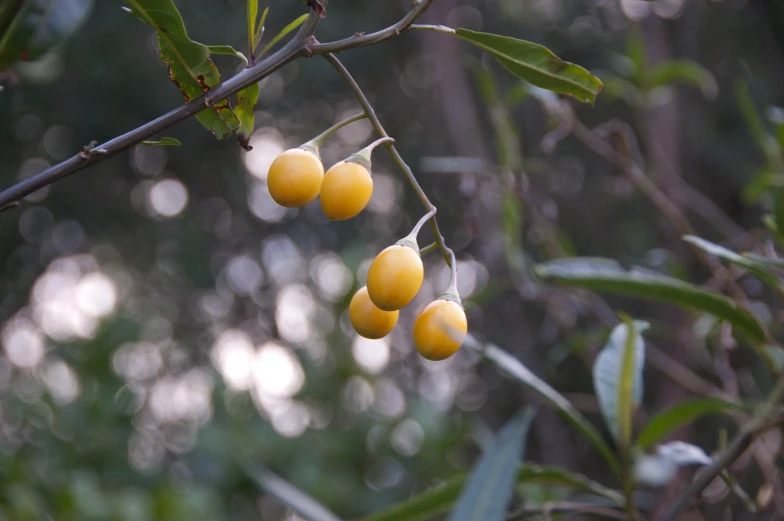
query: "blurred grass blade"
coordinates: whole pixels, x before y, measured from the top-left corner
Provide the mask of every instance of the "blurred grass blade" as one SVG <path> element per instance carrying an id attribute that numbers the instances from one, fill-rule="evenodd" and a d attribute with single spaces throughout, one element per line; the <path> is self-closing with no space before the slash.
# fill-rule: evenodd
<path id="1" fill-rule="evenodd" d="M 155 29 L 157 34 L 161 58 L 168 66 L 170 79 L 175 82 L 182 92 L 186 102 L 196 99 L 221 83 L 219 71 L 209 58 L 210 52 L 208 47 L 189 38 L 182 18 L 172 0 L 124 0 L 138 18 Z M 196 115 L 197 120 L 219 139 L 225 138 L 238 128 L 239 122 L 231 108 L 228 100 L 221 100 Z"/>
<path id="2" fill-rule="evenodd" d="M 636 445 L 643 449 L 648 448 L 658 443 L 671 433 L 686 425 L 702 417 L 710 414 L 725 413 L 731 410 L 741 408 L 741 404 L 714 398 L 697 398 L 680 403 L 659 413 L 651 419 L 636 440 Z"/>
<path id="3" fill-rule="evenodd" d="M 213 54 L 226 55 L 235 57 L 239 59 L 247 66 L 248 64 L 248 60 L 246 56 L 229 45 L 209 45 L 207 47 L 210 53 Z"/>
<path id="4" fill-rule="evenodd" d="M 248 462 L 246 457 L 240 455 L 235 458 L 247 475 L 256 482 L 261 489 L 274 496 L 293 510 L 300 516 L 310 521 L 340 521 L 342 520 L 313 498 L 259 464 Z"/>
<path id="5" fill-rule="evenodd" d="M 139 144 L 147 146 L 179 146 L 182 144 L 179 140 L 169 137 L 163 137 L 158 140 L 154 141 L 151 140 L 143 141 Z"/>
<path id="6" fill-rule="evenodd" d="M 710 100 L 714 100 L 718 96 L 719 90 L 718 84 L 712 73 L 706 68 L 698 63 L 691 60 L 669 60 L 660 63 L 647 72 L 647 87 L 651 88 L 664 85 L 679 81 L 693 84 L 700 89 L 705 97 Z"/>
<path id="7" fill-rule="evenodd" d="M 668 302 L 686 308 L 709 313 L 728 321 L 744 332 L 757 343 L 764 342 L 767 335 L 763 325 L 753 314 L 725 296 L 674 278 L 641 268 L 624 269 L 616 262 L 609 259 L 576 257 L 549 261 L 538 265 L 533 269 L 538 277 L 547 282 L 636 296 L 644 299 Z"/>
<path id="8" fill-rule="evenodd" d="M 240 91 L 237 95 L 237 100 L 235 112 L 240 122 L 240 126 L 237 133 L 237 138 L 239 143 L 247 152 L 253 148 L 249 145 L 249 138 L 254 129 L 255 123 L 255 108 L 259 95 L 259 84 L 255 83 Z"/>
<path id="9" fill-rule="evenodd" d="M 263 56 L 267 52 L 283 38 L 291 32 L 297 28 L 310 16 L 306 14 L 299 17 L 290 23 L 285 27 L 259 52 L 257 57 Z"/>
<path id="10" fill-rule="evenodd" d="M 509 37 L 457 28 L 455 34 L 459 37 L 483 49 L 491 54 L 507 69 L 520 78 L 538 87 L 557 92 L 571 95 L 581 101 L 593 104 L 602 87 L 602 82 L 582 67 L 562 60 L 544 46 L 530 42 Z"/>
<path id="11" fill-rule="evenodd" d="M 772 287 L 777 288 L 781 288 L 781 282 L 774 274 L 770 272 L 765 264 L 757 262 L 753 259 L 739 254 L 733 251 L 699 237 L 689 235 L 682 237 L 685 241 L 697 247 L 710 254 L 727 262 L 744 268 L 752 273 L 761 280 Z"/>
<path id="12" fill-rule="evenodd" d="M 593 367 L 594 386 L 600 409 L 610 432 L 623 447 L 628 447 L 631 440 L 631 421 L 633 410 L 642 400 L 642 372 L 644 367 L 645 347 L 641 334 L 648 326 L 646 322 L 631 321 L 618 325 L 614 328 L 607 343 L 597 357 Z"/>
<path id="13" fill-rule="evenodd" d="M 496 346 L 480 344 L 469 334 L 465 341 L 465 346 L 474 350 L 509 375 L 533 390 L 560 412 L 564 417 L 570 423 L 589 439 L 613 469 L 617 469 L 617 462 L 613 453 L 603 439 L 601 435 L 593 426 L 568 400 L 549 385 L 533 373 L 518 360 Z"/>
<path id="14" fill-rule="evenodd" d="M 534 414 L 532 410 L 528 409 L 517 413 L 501 430 L 493 443 L 480 459 L 460 494 L 457 503 L 447 519 L 449 521 L 501 521 L 505 519 L 507 507 L 512 498 L 516 481 L 515 476 L 524 451 L 525 442 Z"/>
<path id="15" fill-rule="evenodd" d="M 449 511 L 459 495 L 468 478 L 468 474 L 461 474 L 450 479 L 436 488 L 429 490 L 390 507 L 383 511 L 363 517 L 357 521 L 425 521 L 442 515 Z M 547 484 L 568 487 L 575 490 L 592 494 L 606 499 L 620 506 L 624 504 L 624 499 L 621 493 L 598 483 L 581 474 L 573 473 L 557 467 L 543 466 L 525 463 L 521 466 L 517 472 L 516 484 Z"/>

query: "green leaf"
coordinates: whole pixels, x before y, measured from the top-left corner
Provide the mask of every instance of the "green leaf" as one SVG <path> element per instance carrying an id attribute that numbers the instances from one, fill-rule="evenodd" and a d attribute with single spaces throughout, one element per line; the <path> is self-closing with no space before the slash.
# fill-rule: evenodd
<path id="1" fill-rule="evenodd" d="M 705 97 L 712 100 L 718 96 L 719 87 L 715 78 L 711 72 L 700 64 L 690 60 L 669 60 L 660 63 L 648 71 L 646 79 L 646 85 L 649 89 L 655 87 L 669 84 L 677 81 L 690 83 L 700 88 Z"/>
<path id="2" fill-rule="evenodd" d="M 633 410 L 641 402 L 643 390 L 642 379 L 645 357 L 645 346 L 641 334 L 649 325 L 644 322 L 629 321 L 614 328 L 607 343 L 597 357 L 593 367 L 594 388 L 602 414 L 610 431 L 623 447 L 628 447 L 631 437 L 631 421 Z"/>
<path id="3" fill-rule="evenodd" d="M 571 95 L 584 102 L 593 104 L 602 87 L 602 82 L 582 67 L 562 60 L 545 47 L 534 43 L 509 37 L 457 28 L 455 34 L 459 37 L 489 52 L 507 69 L 520 78 L 538 87 L 557 92 Z"/>
<path id="4" fill-rule="evenodd" d="M 444 514 L 450 510 L 468 479 L 468 474 L 461 474 L 447 480 L 439 486 L 396 504 L 382 511 L 364 517 L 357 521 L 425 521 Z M 619 505 L 624 505 L 623 495 L 617 491 L 602 485 L 581 474 L 573 473 L 557 467 L 543 466 L 526 463 L 519 468 L 516 481 L 517 485 L 528 484 L 544 484 L 568 487 L 578 491 L 594 494 Z"/>
<path id="5" fill-rule="evenodd" d="M 770 272 L 765 264 L 756 262 L 751 258 L 741 255 L 733 251 L 699 237 L 689 235 L 682 237 L 685 241 L 704 251 L 729 263 L 745 268 L 767 284 L 773 287 L 780 287 L 781 284 L 779 280 L 774 274 Z"/>
<path id="6" fill-rule="evenodd" d="M 562 395 L 540 378 L 533 373 L 518 360 L 496 346 L 480 344 L 469 334 L 465 340 L 464 345 L 474 350 L 507 374 L 533 390 L 560 412 L 568 422 L 589 439 L 613 469 L 617 469 L 617 462 L 613 453 L 600 434 L 586 418 Z"/>
<path id="7" fill-rule="evenodd" d="M 256 25 L 258 21 L 258 16 L 259 0 L 247 0 L 247 19 L 248 29 L 247 33 L 248 43 L 248 51 L 251 56 L 255 48 L 254 44 L 256 32 Z"/>
<path id="8" fill-rule="evenodd" d="M 650 447 L 658 443 L 671 433 L 684 426 L 706 415 L 720 413 L 725 413 L 730 410 L 741 408 L 741 404 L 714 398 L 698 398 L 685 401 L 659 413 L 651 419 L 636 440 L 636 445 L 643 449 Z"/>
<path id="9" fill-rule="evenodd" d="M 256 28 L 256 31 L 253 38 L 252 47 L 254 54 L 260 43 L 264 33 L 266 20 L 269 13 L 269 7 L 266 7 L 262 14 L 261 19 Z"/>
<path id="10" fill-rule="evenodd" d="M 239 59 L 247 66 L 248 64 L 248 60 L 246 56 L 242 53 L 238 51 L 231 46 L 227 45 L 209 45 L 207 47 L 210 53 L 213 54 L 226 55 L 235 57 Z"/>
<path id="11" fill-rule="evenodd" d="M 776 258 L 771 258 L 761 255 L 754 253 L 744 253 L 742 256 L 756 263 L 760 264 L 774 268 L 780 269 L 784 269 L 784 259 Z"/>
<path id="12" fill-rule="evenodd" d="M 156 141 L 147 140 L 140 143 L 141 145 L 150 146 L 179 146 L 182 144 L 179 140 L 169 137 L 164 137 Z"/>
<path id="13" fill-rule="evenodd" d="M 273 47 L 283 38 L 291 32 L 297 28 L 310 16 L 306 14 L 299 17 L 290 23 L 275 36 L 258 54 L 258 56 L 262 56 Z"/>
<path id="14" fill-rule="evenodd" d="M 770 137 L 761 117 L 760 116 L 748 91 L 748 87 L 745 81 L 738 79 L 735 83 L 735 97 L 746 123 L 748 129 L 762 150 L 766 151 Z"/>
<path id="15" fill-rule="evenodd" d="M 494 442 L 482 456 L 461 492 L 456 505 L 446 520 L 451 521 L 501 521 L 505 519 L 508 505 L 512 498 L 517 470 L 524 451 L 523 447 L 534 414 L 532 410 L 528 409 L 518 413 L 502 428 Z"/>
<path id="16" fill-rule="evenodd" d="M 576 257 L 549 261 L 538 265 L 534 268 L 535 274 L 545 281 L 570 286 L 578 286 L 600 291 L 606 291 L 671 303 L 681 307 L 710 313 L 731 323 L 758 343 L 764 342 L 767 336 L 764 326 L 753 314 L 730 299 L 722 295 L 677 279 L 642 268 L 633 268 L 627 271 L 614 261 L 609 259 Z"/>
<path id="17" fill-rule="evenodd" d="M 124 0 L 136 16 L 156 30 L 162 60 L 169 66 L 169 78 L 178 85 L 187 103 L 220 84 L 220 75 L 218 70 L 209 58 L 210 52 L 208 47 L 192 40 L 188 37 L 183 20 L 172 0 Z M 223 100 L 200 112 L 196 116 L 199 122 L 219 139 L 225 138 L 238 128 L 239 122 L 231 108 L 228 100 Z"/>
<path id="18" fill-rule="evenodd" d="M 301 516 L 310 521 L 342 521 L 338 517 L 315 499 L 259 464 L 247 461 L 247 457 L 240 455 L 236 459 L 248 476 L 254 480 L 261 489 L 274 496 Z"/>
<path id="19" fill-rule="evenodd" d="M 36 59 L 57 45 L 62 43 L 80 28 L 92 10 L 93 0 L 30 0 L 26 2 L 9 2 L 0 13 L 0 70 L 18 60 L 28 61 Z"/>
<path id="20" fill-rule="evenodd" d="M 237 138 L 241 146 L 248 152 L 252 149 L 247 142 L 254 129 L 255 123 L 255 108 L 259 95 L 259 84 L 255 83 L 240 91 L 237 95 L 237 103 L 235 109 L 236 114 L 240 122 Z"/>

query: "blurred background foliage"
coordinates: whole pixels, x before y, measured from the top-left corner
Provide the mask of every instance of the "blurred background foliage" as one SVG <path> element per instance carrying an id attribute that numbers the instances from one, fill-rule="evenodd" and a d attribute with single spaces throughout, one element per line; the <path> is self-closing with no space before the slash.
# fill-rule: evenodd
<path id="1" fill-rule="evenodd" d="M 372 342 L 356 337 L 347 321 L 347 306 L 375 254 L 407 233 L 424 211 L 386 154 L 374 155 L 375 194 L 367 210 L 350 222 L 328 223 L 316 204 L 298 211 L 276 207 L 265 186 L 266 171 L 276 155 L 359 110 L 350 91 L 325 61 L 315 58 L 294 62 L 262 81 L 251 152 L 215 138 L 192 119 L 168 131 L 182 147 L 139 147 L 29 196 L 20 208 L 0 213 L 0 519 L 300 519 L 261 491 L 237 461 L 260 461 L 346 518 L 381 509 L 469 468 L 493 431 L 522 405 L 539 401 L 464 350 L 446 362 L 430 363 L 415 355 L 409 331 L 415 313 L 444 290 L 450 273 L 436 253 L 426 257 L 426 283 L 389 338 Z M 601 425 L 589 370 L 617 308 L 651 322 L 644 416 L 714 388 L 758 399 L 766 382 L 755 379 L 756 361 L 747 348 L 723 349 L 711 319 L 665 306 L 615 298 L 599 305 L 582 293 L 545 287 L 527 275 L 530 262 L 573 254 L 614 258 L 701 283 L 712 281 L 675 230 L 619 170 L 560 127 L 551 100 L 525 87 L 481 54 L 442 34 L 411 32 L 377 46 L 349 51 L 342 56 L 438 209 L 440 223 L 459 260 L 459 276 L 472 334 L 508 349 Z M 587 127 L 618 119 L 629 123 L 649 175 L 707 238 L 738 248 L 765 250 L 762 217 L 783 171 L 767 141 L 780 134 L 781 112 L 765 108 L 784 103 L 784 6 L 777 0 L 438 0 L 422 20 L 533 40 L 596 73 L 607 86 L 594 107 L 573 105 Z M 18 62 L 3 74 L 0 95 L 0 182 L 5 187 L 71 155 L 92 140 L 104 141 L 155 118 L 183 101 L 157 57 L 154 33 L 114 2 L 96 2 L 83 27 L 64 45 L 34 61 Z M 583 472 L 602 482 L 610 476 L 595 451 L 553 412 L 541 407 L 529 438 L 527 459 Z M 191 0 L 178 4 L 194 40 L 244 48 L 245 2 L 237 0 Z M 401 17 L 411 2 L 333 1 L 317 35 L 322 42 L 387 26 Z M 347 126 L 321 150 L 326 166 L 346 157 L 372 139 L 368 122 Z M 730 421 L 713 418 L 677 433 L 711 452 Z M 277 0 L 270 4 L 270 34 L 304 12 L 300 2 Z M 746 277 L 739 280 L 765 317 L 779 319 L 759 281 Z M 754 492 L 764 481 L 748 460 L 735 469 Z M 711 491 L 717 514 L 735 506 L 725 489 Z M 559 496 L 558 490 L 525 488 L 533 501 Z M 235 60 L 216 57 L 224 78 L 237 72 Z M 658 495 L 677 490 L 690 475 L 686 472 Z M 755 110 L 763 132 L 748 129 Z"/>

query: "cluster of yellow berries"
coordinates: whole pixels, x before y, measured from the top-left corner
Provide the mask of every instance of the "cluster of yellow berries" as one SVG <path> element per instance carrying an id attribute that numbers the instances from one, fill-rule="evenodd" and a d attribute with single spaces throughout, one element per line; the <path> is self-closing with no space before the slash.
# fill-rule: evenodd
<path id="1" fill-rule="evenodd" d="M 379 144 L 394 141 L 390 138 L 384 138 L 332 166 L 326 173 L 318 153 L 318 147 L 324 138 L 355 117 L 337 125 L 320 136 L 298 148 L 285 151 L 274 160 L 269 169 L 267 182 L 270 193 L 275 202 L 284 207 L 303 207 L 319 197 L 325 215 L 334 220 L 344 220 L 354 217 L 364 209 L 370 200 L 373 189 L 370 158 L 373 148 Z M 415 236 L 426 219 L 422 219 L 411 235 L 380 252 L 370 265 L 366 286 L 361 288 L 352 298 L 349 307 L 349 316 L 352 326 L 359 335 L 371 339 L 381 338 L 390 333 L 398 321 L 399 311 L 413 300 L 423 284 L 424 269 Z M 429 304 L 421 311 L 414 322 L 413 337 L 417 349 L 422 356 L 431 360 L 442 360 L 451 356 L 460 348 L 467 333 L 467 319 L 456 290 L 454 276 L 450 288 L 440 298 Z"/>
<path id="2" fill-rule="evenodd" d="M 375 257 L 369 268 L 366 286 L 361 288 L 352 298 L 349 308 L 349 317 L 352 325 L 359 335 L 372 339 L 385 337 L 394 328 L 398 320 L 400 310 L 411 302 L 421 287 L 424 276 L 424 268 L 416 243 L 407 238 L 394 245 L 386 248 Z M 428 305 L 416 317 L 413 329 L 413 339 L 418 352 L 424 357 L 431 360 L 442 360 L 451 356 L 460 348 L 467 333 L 467 321 L 465 312 L 455 291 L 449 291 Z"/>

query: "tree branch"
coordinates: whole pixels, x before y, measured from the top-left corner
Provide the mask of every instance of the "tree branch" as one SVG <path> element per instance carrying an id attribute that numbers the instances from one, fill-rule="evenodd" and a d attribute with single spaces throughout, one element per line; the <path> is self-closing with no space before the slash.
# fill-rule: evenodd
<path id="1" fill-rule="evenodd" d="M 320 19 L 316 13 L 311 13 L 296 35 L 287 44 L 267 58 L 235 75 L 203 95 L 137 128 L 101 144 L 87 147 L 81 152 L 59 163 L 0 192 L 0 212 L 18 205 L 24 197 L 78 171 L 111 157 L 191 117 L 214 104 L 261 80 L 291 61 L 299 58 L 374 44 L 397 35 L 407 29 L 435 0 L 421 0 L 397 23 L 381 31 L 367 35 L 361 35 L 321 45 L 312 38 Z M 329 0 L 322 0 L 325 7 Z"/>
<path id="2" fill-rule="evenodd" d="M 419 0 L 414 2 L 414 6 L 410 12 L 403 18 L 395 24 L 383 30 L 368 34 L 358 33 L 351 37 L 332 42 L 324 43 L 313 43 L 308 46 L 308 51 L 312 54 L 327 54 L 370 45 L 374 44 L 398 35 L 410 27 L 432 4 L 435 0 Z"/>

